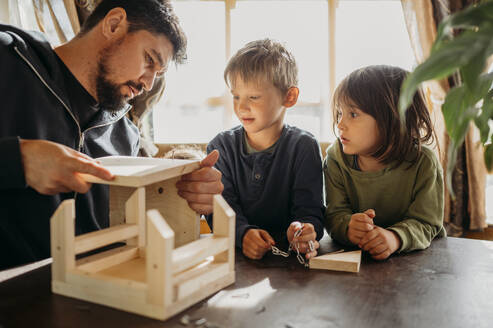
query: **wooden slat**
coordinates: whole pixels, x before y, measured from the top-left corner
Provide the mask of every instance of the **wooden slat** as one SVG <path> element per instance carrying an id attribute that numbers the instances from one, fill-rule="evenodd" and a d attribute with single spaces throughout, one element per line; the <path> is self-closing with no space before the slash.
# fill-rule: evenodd
<path id="1" fill-rule="evenodd" d="M 208 257 L 212 256 L 224 251 L 228 250 L 229 245 L 229 241 L 227 237 L 216 237 L 212 236 L 200 239 L 175 249 L 172 256 L 173 260 L 172 264 L 174 273 L 180 272 L 189 268 L 201 262 Z"/>
<path id="2" fill-rule="evenodd" d="M 229 262 L 229 269 L 232 273 L 234 271 L 235 241 L 235 213 L 221 195 L 215 195 L 213 203 L 213 215 L 214 237 L 224 237 L 228 238 L 228 247 L 226 251 L 215 256 L 215 262 Z"/>
<path id="3" fill-rule="evenodd" d="M 127 241 L 127 245 L 137 245 L 141 250 L 145 246 L 146 236 L 145 238 L 146 232 L 146 219 L 145 212 L 146 208 L 145 191 L 145 187 L 140 187 L 133 191 L 132 195 L 128 199 L 125 204 L 125 220 L 127 224 L 136 224 L 139 228 L 139 232 L 137 238 L 134 238 Z M 111 186 L 110 189 L 114 188 L 114 186 Z M 118 187 L 115 188 L 119 189 Z"/>
<path id="4" fill-rule="evenodd" d="M 50 220 L 51 248 L 51 254 L 53 259 L 52 272 L 52 277 L 54 281 L 66 281 L 66 271 L 74 268 L 75 264 L 74 242 L 75 236 L 74 228 L 75 212 L 75 203 L 73 199 L 69 199 L 62 202 L 53 215 Z"/>
<path id="5" fill-rule="evenodd" d="M 147 237 L 146 260 L 146 272 L 148 287 L 147 302 L 154 305 L 166 307 L 172 303 L 173 294 L 172 285 L 171 256 L 174 245 L 174 233 L 166 221 L 157 210 L 149 210 L 147 213 Z"/>
<path id="6" fill-rule="evenodd" d="M 137 236 L 139 231 L 139 227 L 134 224 L 124 224 L 97 231 L 92 232 L 79 236 L 75 238 L 75 253 L 78 254 L 86 252 L 94 249 Z"/>
<path id="7" fill-rule="evenodd" d="M 228 275 L 229 271 L 229 267 L 228 263 L 216 263 L 208 261 L 204 261 L 204 265 L 199 265 L 177 275 L 175 278 L 173 283 L 176 289 L 176 301 L 179 301 L 196 292 L 199 292 L 210 283 Z"/>
<path id="8" fill-rule="evenodd" d="M 200 168 L 200 161 L 163 159 L 135 157 L 121 157 L 114 156 L 114 158 L 111 157 L 99 158 L 103 165 L 114 174 L 115 178 L 110 181 L 104 180 L 89 174 L 80 174 L 83 179 L 92 183 L 98 183 L 112 185 L 135 187 L 141 187 L 161 181 L 166 180 L 186 174 L 196 170 Z"/>
<path id="9" fill-rule="evenodd" d="M 77 269 L 88 272 L 97 272 L 135 258 L 139 257 L 139 248 L 135 246 L 126 246 L 128 245 L 116 248 L 103 252 L 90 256 L 84 258 L 77 261 L 76 264 Z"/>

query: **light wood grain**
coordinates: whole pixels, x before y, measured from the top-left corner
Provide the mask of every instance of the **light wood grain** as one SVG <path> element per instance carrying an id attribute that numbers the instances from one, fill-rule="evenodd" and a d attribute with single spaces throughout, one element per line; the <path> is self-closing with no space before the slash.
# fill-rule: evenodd
<path id="1" fill-rule="evenodd" d="M 73 199 L 69 199 L 62 202 L 53 215 L 50 221 L 51 246 L 51 253 L 53 260 L 53 270 L 52 272 L 53 280 L 58 281 L 66 281 L 66 271 L 75 268 L 74 240 L 75 230 L 74 231 L 75 209 L 75 202 Z"/>
<path id="2" fill-rule="evenodd" d="M 77 269 L 82 271 L 91 272 L 96 272 L 101 271 L 109 267 L 112 267 L 121 263 L 127 261 L 137 258 L 139 255 L 139 248 L 135 246 L 129 246 L 125 245 L 125 246 L 118 247 L 104 252 L 99 253 L 77 260 L 76 265 Z"/>
<path id="3" fill-rule="evenodd" d="M 110 181 L 104 180 L 88 174 L 80 174 L 87 182 L 133 187 L 140 187 L 186 174 L 196 170 L 200 167 L 200 161 L 195 160 L 164 159 L 137 157 L 114 156 L 108 157 L 98 158 L 102 165 L 114 174 L 114 179 Z"/>
<path id="4" fill-rule="evenodd" d="M 135 245 L 141 249 L 143 249 L 145 245 L 146 237 L 145 200 L 145 187 L 141 187 L 136 189 L 125 203 L 125 220 L 127 224 L 134 224 L 138 226 L 138 232 L 137 236 L 131 239 L 127 240 L 127 245 Z"/>
<path id="5" fill-rule="evenodd" d="M 235 213 L 227 203 L 221 195 L 215 195 L 214 198 L 213 216 L 214 236 L 217 237 L 226 237 L 235 235 Z M 223 252 L 215 256 L 215 262 L 225 262 L 229 263 L 229 268 L 230 272 L 234 272 L 235 252 L 235 238 L 228 238 L 228 248 Z"/>
<path id="6" fill-rule="evenodd" d="M 157 210 L 151 210 L 147 212 L 148 220 L 147 228 L 148 240 L 146 259 L 147 280 L 149 287 L 147 298 L 149 303 L 161 306 L 167 306 L 171 304 L 173 295 L 172 292 L 172 255 L 175 235 L 173 231 Z"/>
<path id="7" fill-rule="evenodd" d="M 79 254 L 93 250 L 103 246 L 105 246 L 128 239 L 138 236 L 139 228 L 136 224 L 124 224 L 122 225 L 116 226 L 105 229 L 92 232 L 81 235 L 75 238 L 75 253 Z"/>
<path id="8" fill-rule="evenodd" d="M 174 250 L 172 262 L 173 268 L 173 274 L 187 269 L 201 262 L 206 258 L 228 250 L 229 244 L 229 237 L 223 237 L 209 236 L 211 237 L 204 238 L 182 246 Z"/>
<path id="9" fill-rule="evenodd" d="M 175 184 L 180 177 L 176 177 L 139 188 L 115 186 L 110 187 L 110 209 L 118 214 L 118 218 L 124 217 L 123 223 L 75 237 L 74 232 L 74 200 L 64 202 L 53 215 L 51 223 L 52 241 L 54 257 L 53 268 L 52 291 L 58 294 L 69 296 L 163 320 L 232 283 L 235 279 L 233 250 L 235 237 L 234 224 L 235 214 L 220 195 L 214 196 L 214 221 L 217 228 L 213 235 L 199 239 L 199 219 L 196 213 L 189 208 L 185 200 L 178 196 Z M 126 241 L 127 245 L 89 256 L 75 262 L 75 255 L 121 241 Z M 174 240 L 180 238 L 179 244 Z"/>
<path id="10" fill-rule="evenodd" d="M 347 252 L 332 254 L 327 254 L 316 257 L 310 259 L 309 264 L 310 269 L 319 269 L 339 271 L 354 272 L 359 272 L 360 265 L 361 259 L 361 249 L 356 251 Z"/>

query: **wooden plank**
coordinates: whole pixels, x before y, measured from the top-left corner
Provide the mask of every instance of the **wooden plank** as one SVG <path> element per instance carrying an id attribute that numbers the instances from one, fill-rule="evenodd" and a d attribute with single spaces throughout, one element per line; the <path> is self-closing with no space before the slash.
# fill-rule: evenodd
<path id="1" fill-rule="evenodd" d="M 103 252 L 83 258 L 76 262 L 76 266 L 78 270 L 89 272 L 97 272 L 119 264 L 126 261 L 139 257 L 139 248 L 135 246 L 130 246 L 126 245 Z"/>
<path id="2" fill-rule="evenodd" d="M 145 245 L 146 237 L 146 232 L 145 209 L 146 211 L 145 202 L 145 187 L 140 187 L 135 190 L 125 204 L 125 220 L 127 224 L 134 224 L 138 226 L 138 232 L 137 237 L 127 240 L 127 245 L 135 245 L 142 249 Z"/>
<path id="3" fill-rule="evenodd" d="M 175 243 L 174 247 L 178 247 L 198 239 L 200 235 L 200 216 L 188 206 L 187 202 L 177 194 L 176 182 L 181 178 L 179 176 L 165 181 L 158 182 L 145 187 L 145 207 L 147 210 L 152 209 L 157 209 L 166 220 L 175 233 Z M 125 203 L 135 189 L 132 187 L 110 186 L 110 226 L 125 223 L 125 212 L 124 214 Z"/>
<path id="4" fill-rule="evenodd" d="M 52 285 L 54 293 L 72 297 L 107 306 L 135 313 L 145 314 L 147 312 L 146 297 L 147 286 L 143 283 L 129 280 L 121 279 L 111 278 L 95 273 L 89 273 L 77 270 L 73 270 L 67 273 L 67 283 L 53 281 Z"/>
<path id="5" fill-rule="evenodd" d="M 190 208 L 186 200 L 179 196 L 177 192 L 176 184 L 182 177 L 176 177 L 171 179 L 146 186 L 146 209 L 157 209 L 161 215 L 165 218 L 167 223 L 175 233 L 175 248 L 191 242 L 198 239 L 200 235 L 200 216 Z"/>
<path id="6" fill-rule="evenodd" d="M 234 283 L 235 281 L 235 272 L 228 272 L 227 274 L 209 283 L 202 288 L 187 296 L 180 300 L 178 300 L 169 306 L 165 308 L 164 319 L 166 319 L 202 300 L 216 292 Z M 235 326 L 233 325 L 227 325 L 225 327 Z"/>
<path id="7" fill-rule="evenodd" d="M 176 276 L 173 283 L 176 289 L 176 302 L 184 299 L 190 295 L 201 290 L 209 284 L 219 279 L 228 275 L 229 271 L 229 267 L 228 263 L 216 263 L 209 261 L 203 261 L 205 262 L 177 275 Z"/>
<path id="8" fill-rule="evenodd" d="M 125 218 L 125 205 L 127 201 L 135 190 L 135 187 L 116 186 L 112 185 L 109 190 L 110 196 L 110 226 L 114 226 L 126 223 Z"/>
<path id="9" fill-rule="evenodd" d="M 164 159 L 137 157 L 114 156 L 98 158 L 102 165 L 111 171 L 115 177 L 113 181 L 107 181 L 88 174 L 80 174 L 87 182 L 134 187 L 141 187 L 161 181 L 181 176 L 196 170 L 200 167 L 200 160 L 194 160 Z"/>
<path id="10" fill-rule="evenodd" d="M 74 226 L 75 220 L 75 203 L 73 199 L 69 199 L 62 202 L 57 209 L 51 218 L 50 222 L 51 254 L 53 259 L 52 270 L 52 279 L 55 281 L 66 281 L 66 271 L 75 268 L 75 250 L 74 241 L 75 235 Z"/>
<path id="11" fill-rule="evenodd" d="M 310 269 L 321 269 L 338 271 L 353 272 L 359 272 L 360 265 L 361 259 L 361 249 L 356 251 L 347 252 L 341 253 L 327 254 L 315 257 L 309 260 L 309 265 Z"/>
<path id="12" fill-rule="evenodd" d="M 213 216 L 214 236 L 228 237 L 228 250 L 216 256 L 215 257 L 215 262 L 228 262 L 230 271 L 234 272 L 235 252 L 235 213 L 221 195 L 215 195 L 213 201 Z"/>
<path id="13" fill-rule="evenodd" d="M 104 246 L 131 238 L 137 236 L 139 231 L 139 227 L 134 224 L 124 224 L 122 225 L 116 226 L 105 229 L 84 234 L 76 237 L 75 240 L 75 253 L 78 254 L 82 253 Z"/>
<path id="14" fill-rule="evenodd" d="M 97 272 L 99 276 L 100 275 L 109 278 L 121 279 L 130 281 L 139 282 L 146 284 L 147 280 L 146 265 L 145 258 L 137 257 L 121 263 L 107 268 L 101 271 Z"/>
<path id="15" fill-rule="evenodd" d="M 147 303 L 165 307 L 171 304 L 173 296 L 172 283 L 172 254 L 174 242 L 174 232 L 166 222 L 157 210 L 149 210 L 147 213 L 147 236 L 146 259 L 146 268 L 148 288 Z"/>
<path id="16" fill-rule="evenodd" d="M 183 271 L 201 262 L 208 257 L 215 255 L 228 249 L 229 245 L 229 238 L 225 237 L 218 237 L 212 236 L 197 240 L 175 249 L 172 254 L 172 259 L 173 273 Z"/>

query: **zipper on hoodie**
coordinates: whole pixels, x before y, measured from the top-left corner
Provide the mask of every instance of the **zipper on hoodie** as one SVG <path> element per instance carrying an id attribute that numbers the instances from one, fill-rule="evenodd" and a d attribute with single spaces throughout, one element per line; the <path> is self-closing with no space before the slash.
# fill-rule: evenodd
<path id="1" fill-rule="evenodd" d="M 78 149 L 77 150 L 78 152 L 82 152 L 82 148 L 84 143 L 85 136 L 83 135 L 88 131 L 92 129 L 102 127 L 113 124 L 121 119 L 130 109 L 130 108 L 122 115 L 115 120 L 110 122 L 94 126 L 82 131 L 79 123 L 67 105 L 59 96 L 49 85 L 41 75 L 30 61 L 21 53 L 17 46 L 14 46 L 14 49 L 17 53 L 26 63 L 33 71 L 40 80 L 53 95 L 58 99 L 70 116 L 73 119 L 77 126 L 79 137 Z M 74 191 L 74 201 L 76 200 L 78 193 Z"/>
<path id="2" fill-rule="evenodd" d="M 93 129 L 102 127 L 113 124 L 121 119 L 130 109 L 130 108 L 122 115 L 113 121 L 94 126 L 90 127 L 83 131 L 82 130 L 78 121 L 73 114 L 70 109 L 62 99 L 58 95 L 48 84 L 41 75 L 26 57 L 18 50 L 17 45 L 14 48 L 18 54 L 28 65 L 33 71 L 36 75 L 54 96 L 58 99 L 70 116 L 73 119 L 77 126 L 79 137 L 78 151 L 81 152 L 84 142 L 84 134 L 88 131 Z"/>
<path id="3" fill-rule="evenodd" d="M 28 65 L 33 71 L 36 75 L 47 88 L 60 102 L 69 114 L 76 124 L 77 126 L 79 137 L 79 144 L 78 151 L 80 152 L 81 147 L 83 142 L 83 136 L 79 122 L 77 120 L 69 108 L 66 104 L 58 95 L 48 84 L 41 75 L 27 58 L 21 53 L 17 47 L 18 46 L 14 46 L 14 49 L 17 53 Z"/>

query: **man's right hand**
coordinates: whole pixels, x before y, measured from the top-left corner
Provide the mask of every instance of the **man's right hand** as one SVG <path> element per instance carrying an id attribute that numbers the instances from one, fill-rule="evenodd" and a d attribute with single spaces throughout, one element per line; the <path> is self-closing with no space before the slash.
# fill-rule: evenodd
<path id="1" fill-rule="evenodd" d="M 270 250 L 272 245 L 275 245 L 275 241 L 266 230 L 260 229 L 249 229 L 245 234 L 243 238 L 242 246 L 243 254 L 249 258 L 254 259 L 260 259 L 264 256 L 266 252 Z"/>
<path id="2" fill-rule="evenodd" d="M 52 195 L 57 193 L 74 191 L 80 193 L 86 193 L 89 189 L 91 184 L 83 180 L 79 173 L 87 173 L 105 180 L 110 180 L 114 177 L 107 169 L 103 167 L 95 160 L 86 155 L 66 146 L 53 142 L 42 140 L 30 140 L 20 139 L 20 149 L 26 183 L 41 194 Z"/>

